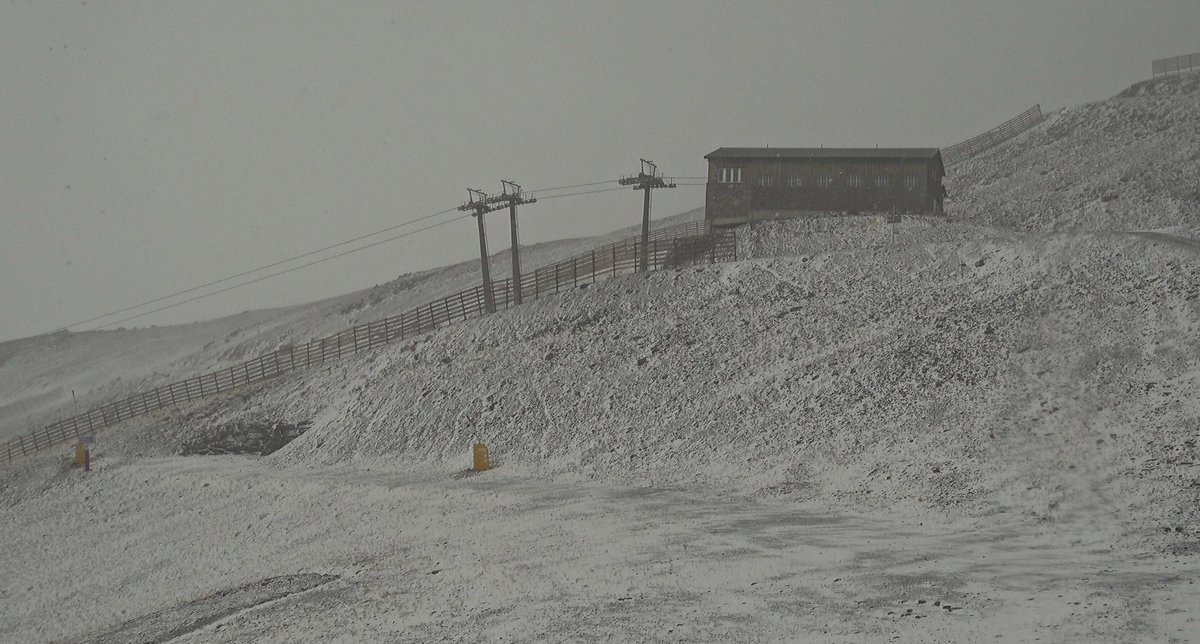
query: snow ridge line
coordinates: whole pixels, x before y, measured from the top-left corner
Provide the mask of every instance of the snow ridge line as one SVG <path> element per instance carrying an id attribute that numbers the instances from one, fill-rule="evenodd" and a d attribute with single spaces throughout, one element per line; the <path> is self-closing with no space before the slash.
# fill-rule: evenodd
<path id="1" fill-rule="evenodd" d="M 0 445 L 0 457 L 7 461 L 89 435 L 98 430 L 157 410 L 228 391 L 383 346 L 394 341 L 428 333 L 446 325 L 488 314 L 483 284 L 434 301 L 398 315 L 357 326 L 337 334 L 312 340 L 301 346 L 290 345 L 238 365 L 175 382 L 64 419 Z M 521 284 L 523 299 L 535 299 L 594 282 L 601 278 L 637 270 L 640 258 L 640 237 L 629 237 L 522 275 Z M 670 269 L 707 262 L 736 261 L 736 234 L 732 231 L 709 231 L 705 221 L 679 224 L 652 232 L 646 262 L 650 270 Z M 512 277 L 489 283 L 496 309 L 514 307 Z"/>

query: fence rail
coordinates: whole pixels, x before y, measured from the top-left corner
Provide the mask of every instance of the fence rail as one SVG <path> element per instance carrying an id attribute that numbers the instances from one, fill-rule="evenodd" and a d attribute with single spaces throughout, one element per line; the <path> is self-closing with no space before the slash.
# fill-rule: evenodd
<path id="1" fill-rule="evenodd" d="M 1194 69 L 1200 69 L 1200 53 L 1190 54 L 1155 60 L 1152 61 L 1152 76 L 1156 76 L 1160 74 L 1177 73 Z"/>
<path id="2" fill-rule="evenodd" d="M 372 350 L 392 342 L 427 333 L 448 324 L 481 316 L 486 312 L 486 300 L 482 284 L 391 317 L 359 325 L 334 335 L 316 339 L 300 346 L 287 346 L 237 365 L 157 387 L 56 422 L 0 445 L 0 457 L 6 461 L 88 435 L 99 429 L 161 409 L 274 378 L 351 355 Z M 522 301 L 558 293 L 601 278 L 635 270 L 640 260 L 640 238 L 627 238 L 522 275 Z M 736 239 L 733 231 L 707 232 L 705 222 L 689 222 L 652 232 L 646 261 L 653 271 L 707 262 L 736 260 Z M 512 277 L 490 283 L 498 310 L 514 305 Z"/>
<path id="3" fill-rule="evenodd" d="M 1044 120 L 1039 104 L 1032 107 L 997 127 L 982 134 L 946 148 L 941 151 L 943 163 L 948 166 L 961 161 L 993 147 L 1031 128 Z"/>

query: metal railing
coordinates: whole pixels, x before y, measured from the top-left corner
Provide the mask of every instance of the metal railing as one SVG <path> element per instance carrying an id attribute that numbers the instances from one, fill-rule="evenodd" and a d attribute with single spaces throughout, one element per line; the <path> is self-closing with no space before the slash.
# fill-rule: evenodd
<path id="1" fill-rule="evenodd" d="M 237 365 L 164 385 L 66 418 L 0 445 L 0 458 L 6 461 L 94 433 L 99 429 L 161 409 L 257 383 L 436 330 L 442 326 L 484 315 L 487 310 L 483 284 L 433 301 L 398 315 L 356 326 L 340 333 L 316 339 L 300 346 L 287 346 Z M 522 275 L 522 300 L 536 299 L 617 274 L 636 270 L 640 257 L 640 238 L 627 238 Z M 652 232 L 647 259 L 652 271 L 703 263 L 736 260 L 736 239 L 733 231 L 707 232 L 705 222 L 690 222 Z M 491 282 L 497 309 L 513 306 L 512 278 Z"/>
<path id="2" fill-rule="evenodd" d="M 1195 69 L 1200 69 L 1200 53 L 1190 54 L 1155 60 L 1152 61 L 1152 76 L 1157 76 L 1161 74 L 1178 73 Z"/>
<path id="3" fill-rule="evenodd" d="M 943 163 L 948 166 L 961 161 L 993 147 L 1031 128 L 1044 120 L 1039 104 L 1032 107 L 997 127 L 982 134 L 941 150 Z"/>

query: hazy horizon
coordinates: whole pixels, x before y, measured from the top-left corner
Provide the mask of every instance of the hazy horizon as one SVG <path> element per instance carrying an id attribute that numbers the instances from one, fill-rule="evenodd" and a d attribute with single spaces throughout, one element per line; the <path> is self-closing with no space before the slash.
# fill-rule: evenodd
<path id="1" fill-rule="evenodd" d="M 667 176 L 701 176 L 705 154 L 721 146 L 943 147 L 973 136 L 1039 102 L 1045 112 L 1111 96 L 1150 75 L 1150 60 L 1200 51 L 1200 7 L 1192 0 L 1154 3 L 1022 2 L 588 3 L 412 3 L 344 6 L 330 3 L 10 3 L 0 8 L 0 140 L 3 144 L 0 255 L 0 341 L 29 336 L 458 205 L 470 186 L 494 192 L 506 178 L 532 189 L 607 180 L 638 171 L 638 157 L 654 159 Z M 466 220 L 123 324 L 130 327 L 179 323 L 320 299 L 477 256 L 474 223 Z M 632 225 L 640 218 L 640 194 L 616 191 L 542 202 L 522 209 L 522 243 L 598 234 Z M 703 187 L 683 186 L 655 193 L 655 215 L 661 218 L 703 205 Z M 489 225 L 491 252 L 508 248 L 503 217 Z"/>

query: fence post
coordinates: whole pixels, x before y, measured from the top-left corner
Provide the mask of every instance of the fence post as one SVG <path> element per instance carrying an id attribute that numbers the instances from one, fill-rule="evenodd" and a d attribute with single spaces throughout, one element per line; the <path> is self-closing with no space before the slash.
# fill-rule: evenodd
<path id="1" fill-rule="evenodd" d="M 560 282 L 559 275 L 559 265 L 557 262 L 554 266 L 555 272 L 555 293 L 559 293 L 559 286 Z"/>

